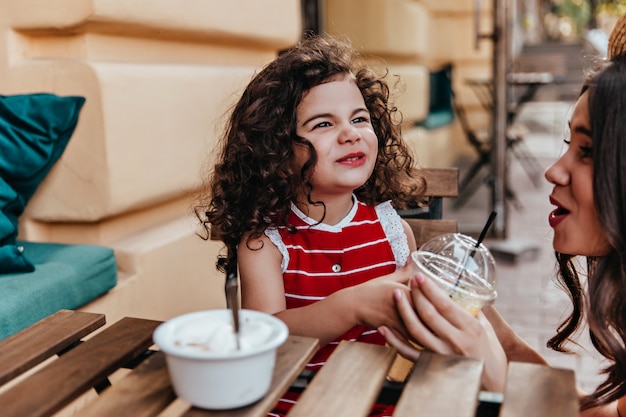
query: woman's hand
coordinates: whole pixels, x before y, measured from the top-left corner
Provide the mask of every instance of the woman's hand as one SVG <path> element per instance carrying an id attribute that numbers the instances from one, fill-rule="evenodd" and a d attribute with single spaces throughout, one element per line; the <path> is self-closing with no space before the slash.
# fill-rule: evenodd
<path id="1" fill-rule="evenodd" d="M 496 392 L 504 392 L 507 366 L 507 358 L 490 323 L 481 312 L 476 318 L 464 310 L 431 281 L 418 274 L 410 281 L 411 295 L 410 300 L 405 291 L 394 291 L 398 311 L 412 339 L 428 350 L 443 354 L 455 354 L 484 360 L 483 385 L 485 389 Z M 396 347 L 401 355 L 413 360 L 419 356 L 419 351 L 410 345 L 406 339 L 402 341 L 402 335 L 388 328 L 379 329 L 390 344 Z"/>
<path id="2" fill-rule="evenodd" d="M 547 365 L 548 363 L 543 357 L 526 342 L 517 335 L 508 323 L 507 323 L 493 306 L 488 306 L 483 308 L 483 313 L 490 323 L 504 350 L 507 357 L 508 361 L 513 361 L 535 363 Z"/>

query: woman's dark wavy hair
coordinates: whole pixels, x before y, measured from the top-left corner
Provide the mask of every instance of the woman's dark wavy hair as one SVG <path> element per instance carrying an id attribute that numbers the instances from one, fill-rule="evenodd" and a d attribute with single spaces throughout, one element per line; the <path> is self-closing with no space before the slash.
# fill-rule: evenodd
<path id="1" fill-rule="evenodd" d="M 548 341 L 548 346 L 555 350 L 568 352 L 564 345 L 587 317 L 591 340 L 595 348 L 605 357 L 611 361 L 611 365 L 601 371 L 608 376 L 595 391 L 581 400 L 581 408 L 585 409 L 611 402 L 626 395 L 626 246 L 625 242 L 626 232 L 626 57 L 615 58 L 585 82 L 582 92 L 588 91 L 588 106 L 592 137 L 593 189 L 596 208 L 601 226 L 610 244 L 610 252 L 604 256 L 587 258 L 587 280 L 588 294 L 587 298 L 573 261 L 573 256 L 557 253 L 560 283 L 565 287 L 572 301 L 573 312 L 559 327 L 555 336 Z"/>
<path id="2" fill-rule="evenodd" d="M 295 230 L 288 222 L 291 201 L 295 200 L 298 190 L 306 190 L 310 204 L 324 204 L 310 200 L 311 185 L 309 181 L 317 156 L 310 142 L 296 135 L 296 108 L 308 90 L 342 74 L 353 76 L 362 94 L 378 139 L 378 155 L 373 174 L 355 193 L 360 200 L 371 205 L 390 200 L 395 207 L 404 208 L 408 202 L 419 200 L 425 188 L 425 179 L 413 170 L 414 161 L 408 148 L 401 137 L 400 120 L 397 109 L 389 104 L 389 87 L 384 79 L 365 66 L 359 66 L 360 57 L 349 42 L 322 35 L 309 37 L 282 54 L 253 77 L 233 109 L 221 140 L 221 152 L 195 211 L 208 233 L 208 226 L 226 245 L 227 255 L 218 258 L 218 269 L 224 270 L 235 261 L 236 248 L 245 234 L 249 233 L 247 243 L 252 239 L 260 237 L 269 225 L 285 226 Z M 308 147 L 311 157 L 299 172 L 293 172 L 294 144 Z"/>

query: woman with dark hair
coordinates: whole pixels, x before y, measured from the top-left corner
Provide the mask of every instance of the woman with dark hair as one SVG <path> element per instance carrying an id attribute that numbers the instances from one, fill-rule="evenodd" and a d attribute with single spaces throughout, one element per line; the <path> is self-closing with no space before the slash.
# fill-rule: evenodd
<path id="1" fill-rule="evenodd" d="M 559 267 L 558 279 L 569 294 L 573 306 L 572 313 L 559 327 L 555 336 L 547 342 L 553 350 L 568 352 L 566 345 L 586 318 L 593 346 L 611 362 L 602 372 L 607 377 L 592 394 L 580 393 L 581 416 L 626 416 L 626 110 L 626 55 L 613 55 L 604 67 L 586 81 L 569 122 L 570 133 L 565 142 L 569 148 L 544 174 L 553 187 L 549 202 L 557 207 L 550 213 L 548 221 L 554 232 L 553 244 Z M 426 348 L 443 353 L 455 353 L 483 359 L 486 363 L 482 381 L 486 389 L 503 391 L 506 373 L 506 361 L 502 360 L 504 352 L 507 360 L 546 363 L 545 359 L 521 339 L 492 307 L 485 308 L 477 319 L 464 312 L 430 282 L 420 277 L 411 280 L 411 298 L 399 291 L 394 292 L 400 313 L 412 337 Z M 420 353 L 392 330 L 383 327 L 380 332 L 407 357 L 415 360 Z M 575 261 L 580 257 L 586 260 L 586 268 Z M 616 28 L 626 27 L 624 17 Z"/>
<path id="2" fill-rule="evenodd" d="M 284 321 L 292 334 L 316 337 L 322 346 L 308 366 L 317 370 L 341 340 L 355 340 L 383 345 L 386 340 L 375 330 L 382 324 L 406 335 L 392 296 L 394 290 L 408 291 L 406 284 L 412 275 L 406 260 L 417 244 L 409 226 L 395 211 L 421 195 L 426 187 L 423 177 L 415 175 L 413 159 L 401 136 L 400 120 L 389 101 L 389 88 L 385 80 L 359 62 L 359 56 L 350 44 L 327 36 L 310 37 L 282 54 L 253 77 L 233 109 L 222 140 L 222 147 L 210 181 L 202 211 L 228 251 L 217 263 L 224 269 L 239 265 L 242 307 L 272 314 Z M 297 396 L 292 393 L 280 403 L 274 415 L 286 413 Z"/>

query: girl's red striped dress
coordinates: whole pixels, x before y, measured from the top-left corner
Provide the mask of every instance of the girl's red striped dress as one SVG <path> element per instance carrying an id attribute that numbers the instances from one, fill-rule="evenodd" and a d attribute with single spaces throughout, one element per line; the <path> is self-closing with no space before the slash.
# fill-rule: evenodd
<path id="1" fill-rule="evenodd" d="M 297 233 L 291 233 L 284 227 L 266 229 L 266 234 L 277 247 L 283 256 L 282 267 L 287 308 L 293 308 L 312 304 L 339 290 L 391 273 L 405 265 L 409 255 L 408 242 L 398 214 L 388 201 L 375 206 L 369 206 L 354 199 L 355 203 L 351 211 L 342 221 L 335 225 L 319 224 L 314 220 L 306 216 L 293 203 L 288 221 L 297 228 Z M 307 365 L 307 369 L 320 369 L 341 340 L 347 340 L 378 344 L 385 344 L 385 339 L 375 330 L 358 325 L 351 329 L 336 340 L 321 348 Z M 282 416 L 286 414 L 297 399 L 298 393 L 289 391 L 278 403 L 269 416 Z M 385 406 L 377 405 L 371 415 L 380 416 L 391 415 Z"/>

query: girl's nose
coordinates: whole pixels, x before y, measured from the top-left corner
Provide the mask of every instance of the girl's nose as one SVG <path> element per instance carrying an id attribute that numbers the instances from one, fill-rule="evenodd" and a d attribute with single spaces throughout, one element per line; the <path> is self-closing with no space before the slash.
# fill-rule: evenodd
<path id="1" fill-rule="evenodd" d="M 357 128 L 352 125 L 353 124 L 349 124 L 342 128 L 339 137 L 340 142 L 344 143 L 349 142 L 356 142 L 360 140 L 361 136 Z"/>

